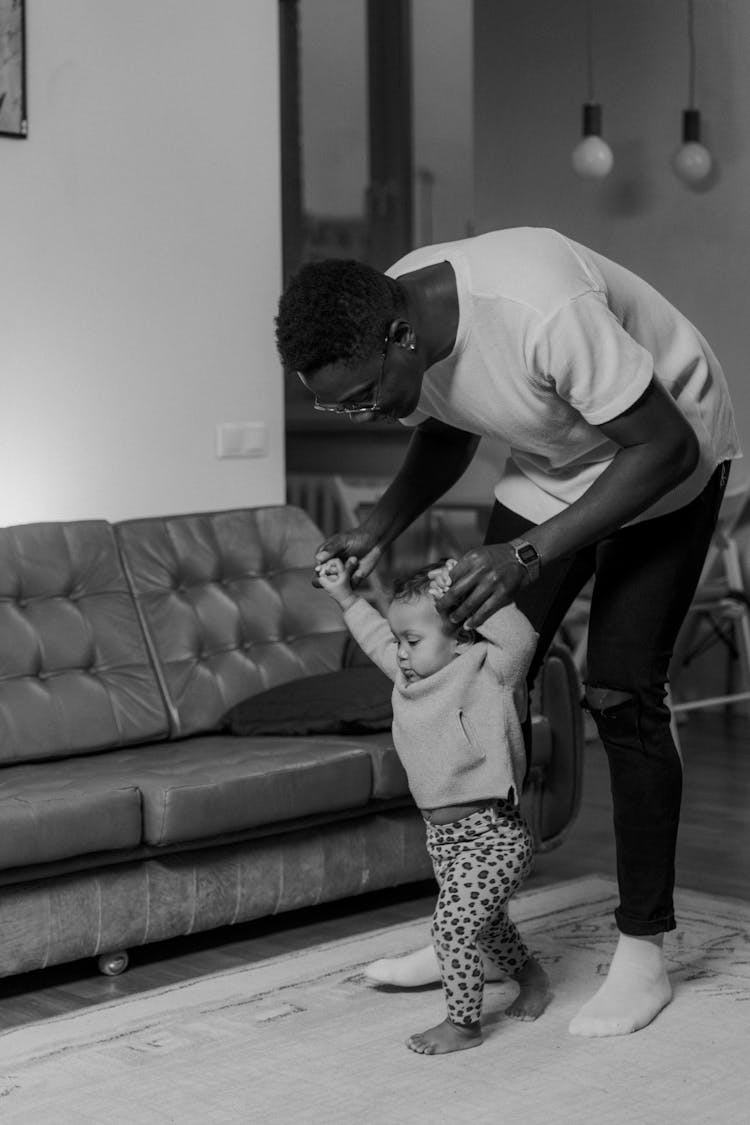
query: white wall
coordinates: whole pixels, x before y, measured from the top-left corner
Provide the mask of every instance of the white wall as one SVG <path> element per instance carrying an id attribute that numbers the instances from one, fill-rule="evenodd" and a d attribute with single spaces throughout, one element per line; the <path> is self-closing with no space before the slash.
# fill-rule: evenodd
<path id="1" fill-rule="evenodd" d="M 679 142 L 681 113 L 687 101 L 688 65 L 685 0 L 598 0 L 594 5 L 596 97 L 604 106 L 604 133 L 615 154 L 615 168 L 606 181 L 581 181 L 570 167 L 570 153 L 580 136 L 580 106 L 586 99 L 585 0 L 475 0 L 476 209 L 478 230 L 527 224 L 553 226 L 642 274 L 687 314 L 707 336 L 723 363 L 732 391 L 744 446 L 750 458 L 750 365 L 748 357 L 750 230 L 750 65 L 750 4 L 745 0 L 695 0 L 696 100 L 703 116 L 704 138 L 717 160 L 716 174 L 702 190 L 689 190 L 674 177 L 668 160 Z M 739 467 L 735 479 L 750 475 L 750 464 Z"/>
<path id="2" fill-rule="evenodd" d="M 277 22 L 277 0 L 63 0 L 33 0 L 27 6 L 29 139 L 0 141 L 0 524 L 75 518 L 111 519 L 281 502 L 284 494 L 282 382 L 273 339 L 273 318 L 281 282 Z M 268 426 L 268 457 L 251 460 L 217 460 L 214 445 L 215 423 L 238 420 L 262 421 Z"/>

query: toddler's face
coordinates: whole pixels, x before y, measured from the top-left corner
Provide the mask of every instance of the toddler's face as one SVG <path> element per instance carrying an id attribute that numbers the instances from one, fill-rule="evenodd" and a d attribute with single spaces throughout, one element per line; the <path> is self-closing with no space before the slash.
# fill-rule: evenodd
<path id="1" fill-rule="evenodd" d="M 443 620 L 439 614 L 431 597 L 426 595 L 412 600 L 397 600 L 391 603 L 388 614 L 388 622 L 398 643 L 397 657 L 399 666 L 408 682 L 426 677 L 446 666 L 456 655 L 459 645 L 456 635 L 446 632 Z"/>

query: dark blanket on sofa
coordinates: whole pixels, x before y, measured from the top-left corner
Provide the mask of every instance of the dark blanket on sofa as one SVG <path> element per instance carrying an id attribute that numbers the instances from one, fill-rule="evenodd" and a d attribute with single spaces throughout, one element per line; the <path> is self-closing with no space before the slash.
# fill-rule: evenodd
<path id="1" fill-rule="evenodd" d="M 330 734 L 350 734 L 389 730 L 392 722 L 391 681 L 380 669 L 371 664 L 367 666 L 346 667 L 336 671 L 297 679 L 252 696 L 231 708 L 223 718 L 222 729 L 240 736 Z"/>

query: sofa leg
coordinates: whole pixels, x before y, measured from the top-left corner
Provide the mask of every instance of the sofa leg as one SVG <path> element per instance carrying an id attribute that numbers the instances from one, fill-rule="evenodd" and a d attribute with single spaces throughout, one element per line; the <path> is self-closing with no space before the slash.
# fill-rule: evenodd
<path id="1" fill-rule="evenodd" d="M 115 976 L 120 974 L 127 969 L 129 962 L 129 956 L 126 950 L 101 955 L 97 961 L 97 966 L 100 973 L 109 976 Z"/>

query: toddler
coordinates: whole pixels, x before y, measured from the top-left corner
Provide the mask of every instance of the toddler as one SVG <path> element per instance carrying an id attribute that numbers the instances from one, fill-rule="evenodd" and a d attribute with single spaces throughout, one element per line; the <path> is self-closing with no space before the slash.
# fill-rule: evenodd
<path id="1" fill-rule="evenodd" d="M 439 888 L 431 929 L 448 1013 L 444 1022 L 408 1038 L 407 1047 L 421 1054 L 439 1054 L 470 1048 L 483 1042 L 480 1020 L 484 983 L 483 955 L 519 985 L 519 994 L 506 1012 L 515 1017 L 536 1020 L 550 999 L 547 973 L 530 953 L 506 912 L 509 899 L 529 872 L 533 841 L 517 807 L 526 766 L 521 724 L 527 706 L 525 678 L 538 639 L 527 618 L 512 604 L 499 609 L 475 631 L 453 625 L 439 611 L 439 600 L 449 587 L 453 560 L 425 568 L 395 584 L 387 619 L 352 590 L 350 576 L 358 560 L 329 559 L 315 567 L 322 586 L 341 606 L 348 629 L 372 660 L 393 680 L 393 741 L 407 774 L 410 790 L 426 822 L 427 845 Z"/>

